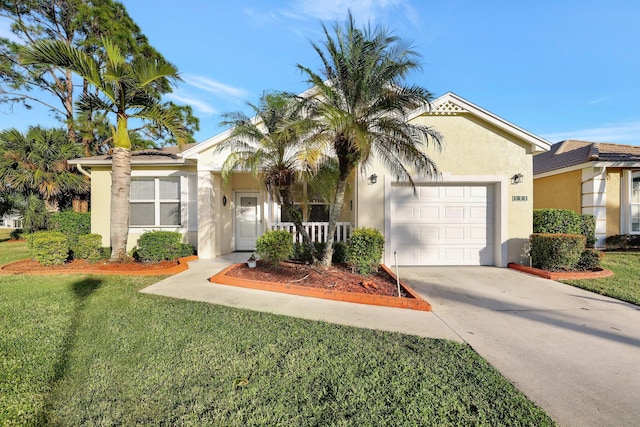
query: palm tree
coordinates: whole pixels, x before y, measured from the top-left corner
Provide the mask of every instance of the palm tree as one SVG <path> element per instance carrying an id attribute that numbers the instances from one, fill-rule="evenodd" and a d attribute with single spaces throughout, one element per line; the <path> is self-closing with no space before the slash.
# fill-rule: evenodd
<path id="1" fill-rule="evenodd" d="M 249 104 L 255 114 L 255 118 L 251 119 L 242 112 L 226 113 L 222 124 L 233 126 L 230 138 L 220 143 L 216 148 L 216 152 L 230 152 L 222 167 L 223 180 L 228 180 L 232 171 L 240 169 L 250 171 L 256 176 L 261 175 L 267 190 L 285 209 L 311 253 L 315 258 L 315 249 L 303 225 L 302 213 L 296 208 L 292 195 L 294 184 L 303 178 L 303 172 L 312 171 L 314 167 L 322 158 L 320 147 L 304 141 L 301 136 L 308 131 L 307 127 L 310 123 L 301 116 L 300 100 L 293 95 L 285 92 L 271 92 L 263 94 L 258 105 Z"/>
<path id="2" fill-rule="evenodd" d="M 338 24 L 334 25 L 334 35 L 323 25 L 326 40 L 320 45 L 312 44 L 322 62 L 321 71 L 317 73 L 304 66 L 298 65 L 316 90 L 315 96 L 309 98 L 309 112 L 315 121 L 315 130 L 309 138 L 325 141 L 338 162 L 339 176 L 330 210 L 327 243 L 322 261 L 323 266 L 330 266 L 333 249 L 332 245 L 337 222 L 344 203 L 344 197 L 349 177 L 358 166 L 364 170 L 375 156 L 398 178 L 406 180 L 414 187 L 414 182 L 410 172 L 411 167 L 428 176 L 438 175 L 437 167 L 423 150 L 431 142 L 440 150 L 442 142 L 440 134 L 430 127 L 408 123 L 406 118 L 408 113 L 420 107 L 428 107 L 432 94 L 420 86 L 403 84 L 410 72 L 420 69 L 416 53 L 406 44 L 382 27 L 357 29 L 350 12 L 344 29 Z"/>
<path id="3" fill-rule="evenodd" d="M 179 78 L 176 67 L 162 59 L 129 61 L 112 41 L 103 37 L 102 41 L 106 55 L 106 61 L 100 62 L 82 50 L 55 40 L 40 40 L 27 47 L 22 53 L 21 59 L 24 64 L 48 64 L 71 70 L 96 88 L 98 93 L 84 92 L 76 104 L 79 111 L 101 111 L 115 115 L 117 126 L 111 128 L 113 137 L 110 236 L 112 251 L 111 261 L 119 261 L 125 259 L 129 224 L 129 209 L 131 145 L 128 128 L 128 120 L 132 118 L 151 122 L 173 134 L 180 146 L 187 136 L 179 117 L 162 106 L 158 95 L 168 83 L 175 83 Z"/>
<path id="4" fill-rule="evenodd" d="M 46 129 L 39 127 L 32 127 L 24 134 L 15 129 L 10 129 L 0 132 L 0 190 L 8 194 L 20 194 L 24 196 L 37 195 L 44 201 L 48 211 L 58 211 L 61 205 L 67 205 L 74 195 L 85 194 L 89 191 L 89 183 L 85 176 L 73 171 L 66 161 L 83 155 L 82 147 L 75 142 L 68 139 L 66 131 L 62 129 Z"/>

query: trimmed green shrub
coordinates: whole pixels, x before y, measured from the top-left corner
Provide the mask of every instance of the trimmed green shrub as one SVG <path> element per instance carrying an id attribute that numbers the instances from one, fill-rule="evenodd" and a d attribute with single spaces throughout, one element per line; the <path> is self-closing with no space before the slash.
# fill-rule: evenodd
<path id="1" fill-rule="evenodd" d="M 347 247 L 345 243 L 341 242 L 334 242 L 333 247 L 332 263 L 337 264 L 346 262 L 347 256 Z"/>
<path id="2" fill-rule="evenodd" d="M 98 234 L 87 234 L 78 236 L 78 242 L 73 252 L 74 259 L 85 259 L 92 263 L 103 259 L 102 242 L 102 236 Z"/>
<path id="3" fill-rule="evenodd" d="M 63 264 L 69 257 L 69 249 L 67 236 L 61 232 L 51 231 L 34 232 L 27 236 L 27 244 L 30 251 L 31 257 L 46 266 Z"/>
<path id="4" fill-rule="evenodd" d="M 181 242 L 182 236 L 180 232 L 162 231 L 150 231 L 142 234 L 138 241 L 138 249 L 134 252 L 141 262 L 159 262 L 165 260 L 174 260 L 181 257 L 192 255 L 196 252 L 192 245 Z"/>
<path id="5" fill-rule="evenodd" d="M 580 270 L 590 270 L 595 269 L 600 267 L 600 263 L 602 256 L 602 252 L 594 249 L 587 249 L 583 251 L 577 264 L 576 268 Z"/>
<path id="6" fill-rule="evenodd" d="M 533 267 L 539 268 L 550 271 L 565 270 L 573 269 L 578 263 L 586 245 L 586 237 L 581 235 L 573 234 L 532 234 L 530 239 L 531 243 L 531 254 Z"/>
<path id="7" fill-rule="evenodd" d="M 354 229 L 349 241 L 346 252 L 347 258 L 347 262 L 353 266 L 359 274 L 365 275 L 369 275 L 377 271 L 382 256 L 382 252 L 384 248 L 384 238 L 378 230 L 371 228 L 363 227 Z"/>
<path id="8" fill-rule="evenodd" d="M 580 222 L 581 234 L 586 237 L 586 246 L 589 248 L 593 248 L 595 244 L 596 240 L 595 233 L 596 223 L 596 219 L 594 215 L 588 214 L 580 214 Z"/>
<path id="9" fill-rule="evenodd" d="M 640 248 L 640 235 L 620 234 L 618 235 L 607 236 L 605 240 L 605 245 L 607 250 L 627 250 L 636 248 Z"/>
<path id="10" fill-rule="evenodd" d="M 561 209 L 534 209 L 533 214 L 533 234 L 582 234 L 582 229 L 580 223 L 580 215 L 571 210 Z"/>
<path id="11" fill-rule="evenodd" d="M 274 230 L 272 231 L 268 231 L 258 238 L 256 245 L 256 251 L 259 257 L 275 267 L 281 262 L 289 258 L 293 255 L 293 236 L 290 232 L 283 230 Z"/>
<path id="12" fill-rule="evenodd" d="M 63 212 L 58 212 L 50 214 L 48 222 L 48 229 L 51 231 L 56 231 L 61 232 L 67 236 L 70 248 L 75 251 L 75 247 L 78 243 L 78 236 L 89 234 L 91 230 L 91 217 L 89 212 L 85 213 L 80 213 L 68 211 Z"/>

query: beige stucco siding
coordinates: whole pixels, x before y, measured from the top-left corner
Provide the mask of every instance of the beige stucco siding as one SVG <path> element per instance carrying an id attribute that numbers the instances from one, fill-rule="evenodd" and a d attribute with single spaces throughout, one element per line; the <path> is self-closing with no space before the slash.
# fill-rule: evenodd
<path id="1" fill-rule="evenodd" d="M 507 245 L 505 255 L 509 261 L 520 261 L 524 246 L 532 230 L 533 187 L 532 166 L 532 156 L 527 143 L 520 141 L 497 129 L 475 119 L 468 115 L 448 115 L 444 116 L 419 116 L 414 122 L 432 127 L 444 135 L 445 140 L 442 152 L 430 147 L 427 152 L 442 174 L 442 183 L 485 182 L 497 188 L 500 194 L 496 194 L 496 209 L 499 215 L 507 215 L 498 219 L 505 221 L 503 233 L 504 241 L 496 241 L 495 245 Z M 385 230 L 385 200 L 384 183 L 395 180 L 379 162 L 373 162 L 367 173 L 358 176 L 358 211 L 356 225 L 373 227 L 381 230 Z M 380 177 L 377 184 L 369 184 L 366 177 L 375 172 Z M 522 183 L 512 184 L 509 178 L 516 174 L 522 174 L 524 178 Z M 419 174 L 414 174 L 415 180 L 426 180 Z M 521 201 L 512 201 L 513 196 L 520 196 Z"/>
<path id="2" fill-rule="evenodd" d="M 621 214 L 620 210 L 621 206 L 621 189 L 622 169 L 618 168 L 608 168 L 606 178 L 606 235 L 608 236 L 620 234 L 621 230 L 620 224 Z"/>
<path id="3" fill-rule="evenodd" d="M 91 172 L 91 232 L 102 235 L 102 242 L 103 246 L 110 246 L 110 229 L 111 167 L 92 167 Z M 197 244 L 197 231 L 196 227 L 189 227 L 189 224 L 184 224 L 179 227 L 168 227 L 154 228 L 144 227 L 136 228 L 132 227 L 128 236 L 127 246 L 127 250 L 130 250 L 137 245 L 138 239 L 143 233 L 152 229 L 160 229 L 181 232 L 184 236 L 183 241 L 195 245 Z M 132 176 L 168 176 L 176 174 L 184 176 L 190 173 L 195 173 L 195 167 L 142 167 L 132 166 Z M 184 203 L 188 203 L 185 199 Z"/>
<path id="4" fill-rule="evenodd" d="M 582 170 L 577 170 L 541 178 L 536 178 L 534 182 L 534 186 L 533 205 L 535 209 L 551 208 L 572 210 L 578 213 L 582 213 L 582 199 L 581 201 L 582 189 L 581 185 L 582 177 Z"/>

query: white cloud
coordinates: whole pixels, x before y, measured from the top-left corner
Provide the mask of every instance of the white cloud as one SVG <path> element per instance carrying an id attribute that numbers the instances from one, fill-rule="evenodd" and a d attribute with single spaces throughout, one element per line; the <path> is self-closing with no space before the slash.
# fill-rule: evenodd
<path id="1" fill-rule="evenodd" d="M 165 95 L 170 99 L 174 101 L 192 106 L 196 110 L 204 114 L 209 115 L 217 114 L 219 112 L 217 110 L 205 102 L 190 96 L 182 95 L 178 95 L 173 93 Z"/>
<path id="2" fill-rule="evenodd" d="M 604 124 L 600 127 L 590 128 L 572 131 L 565 131 L 541 136 L 548 140 L 554 142 L 570 139 L 591 141 L 596 142 L 604 142 L 623 143 L 635 145 L 640 145 L 640 121 L 634 121 L 632 122 L 614 123 Z"/>
<path id="3" fill-rule="evenodd" d="M 189 85 L 203 90 L 215 95 L 238 100 L 243 100 L 248 97 L 248 93 L 243 89 L 230 86 L 202 76 L 192 75 L 186 74 L 188 75 L 182 75 L 184 82 Z"/>

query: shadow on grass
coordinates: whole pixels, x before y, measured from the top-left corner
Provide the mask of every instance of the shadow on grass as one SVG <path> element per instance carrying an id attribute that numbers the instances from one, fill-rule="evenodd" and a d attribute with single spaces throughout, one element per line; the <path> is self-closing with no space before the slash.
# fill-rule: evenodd
<path id="1" fill-rule="evenodd" d="M 69 367 L 70 355 L 76 344 L 77 338 L 77 333 L 82 321 L 83 313 L 85 309 L 87 300 L 102 284 L 104 280 L 92 277 L 86 277 L 71 284 L 75 305 L 72 312 L 70 325 L 64 337 L 61 351 L 59 355 L 58 359 L 54 365 L 54 373 L 51 379 L 49 390 L 53 391 L 57 383 L 63 379 Z M 47 415 L 50 411 L 51 399 L 45 404 L 45 409 L 40 420 L 42 425 L 48 424 Z"/>

